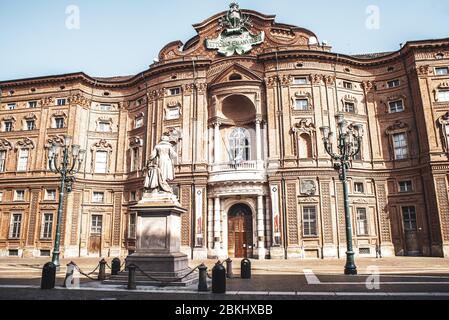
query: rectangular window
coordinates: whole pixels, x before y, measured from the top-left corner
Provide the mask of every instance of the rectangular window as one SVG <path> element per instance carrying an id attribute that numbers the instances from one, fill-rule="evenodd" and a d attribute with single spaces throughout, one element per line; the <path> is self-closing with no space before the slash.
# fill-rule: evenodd
<path id="1" fill-rule="evenodd" d="M 364 184 L 362 183 L 357 182 L 355 183 L 354 184 L 354 192 L 357 193 L 362 193 L 363 195 L 364 191 Z"/>
<path id="2" fill-rule="evenodd" d="M 0 192 L 0 202 L 4 201 L 3 200 L 3 192 Z"/>
<path id="3" fill-rule="evenodd" d="M 107 173 L 107 164 L 108 152 L 104 151 L 98 151 L 96 152 L 95 167 L 95 173 Z"/>
<path id="4" fill-rule="evenodd" d="M 138 149 L 137 147 L 132 149 L 132 165 L 131 172 L 133 172 L 139 170 L 139 160 L 140 162 L 139 155 L 139 147 Z"/>
<path id="5" fill-rule="evenodd" d="M 45 200 L 50 201 L 55 201 L 56 199 L 56 190 L 54 189 L 47 189 L 45 193 Z"/>
<path id="6" fill-rule="evenodd" d="M 353 84 L 351 82 L 345 81 L 343 83 L 343 87 L 346 89 L 351 89 L 353 88 Z"/>
<path id="7" fill-rule="evenodd" d="M 317 236 L 317 224 L 316 207 L 304 207 L 303 210 L 303 226 L 304 236 Z"/>
<path id="8" fill-rule="evenodd" d="M 93 197 L 92 202 L 97 203 L 104 203 L 104 192 L 93 192 Z"/>
<path id="9" fill-rule="evenodd" d="M 9 250 L 8 251 L 8 256 L 18 257 L 19 255 L 19 251 L 16 249 L 11 249 Z"/>
<path id="10" fill-rule="evenodd" d="M 100 215 L 92 215 L 91 228 L 91 234 L 101 234 L 102 232 L 102 216 Z"/>
<path id="11" fill-rule="evenodd" d="M 11 220 L 10 229 L 9 238 L 14 239 L 18 239 L 20 238 L 21 228 L 22 218 L 22 214 L 14 214 L 11 216 Z"/>
<path id="12" fill-rule="evenodd" d="M 55 127 L 56 129 L 60 129 L 64 128 L 64 118 L 55 118 Z"/>
<path id="13" fill-rule="evenodd" d="M 4 132 L 11 132 L 13 129 L 13 123 L 10 121 L 5 121 L 4 124 Z"/>
<path id="14" fill-rule="evenodd" d="M 56 105 L 59 106 L 65 106 L 67 101 L 67 99 L 63 98 L 58 99 L 56 101 Z"/>
<path id="15" fill-rule="evenodd" d="M 99 122 L 98 125 L 98 131 L 101 132 L 111 132 L 111 124 L 108 122 Z"/>
<path id="16" fill-rule="evenodd" d="M 6 170 L 6 159 L 7 151 L 5 150 L 0 150 L 0 173 L 5 172 Z"/>
<path id="17" fill-rule="evenodd" d="M 295 77 L 293 81 L 293 84 L 296 85 L 303 85 L 307 84 L 307 78 L 305 77 Z"/>
<path id="18" fill-rule="evenodd" d="M 408 157 L 408 146 L 407 137 L 406 133 L 399 133 L 393 135 L 393 143 L 395 159 L 397 160 L 401 160 L 409 158 Z"/>
<path id="19" fill-rule="evenodd" d="M 141 98 L 136 101 L 136 106 L 141 106 L 143 104 L 144 100 L 145 99 Z"/>
<path id="20" fill-rule="evenodd" d="M 392 88 L 399 87 L 400 85 L 400 81 L 396 79 L 396 80 L 389 81 L 387 82 L 387 86 L 388 88 Z"/>
<path id="21" fill-rule="evenodd" d="M 175 87 L 177 88 L 173 88 L 169 89 L 169 94 L 170 96 L 179 95 L 181 94 L 181 88 L 179 87 Z"/>
<path id="22" fill-rule="evenodd" d="M 108 104 L 100 104 L 99 106 L 99 110 L 104 111 L 110 111 L 112 109 L 112 105 Z"/>
<path id="23" fill-rule="evenodd" d="M 417 225 L 416 212 L 415 207 L 411 206 L 407 207 L 403 207 L 402 210 L 403 215 L 404 229 L 407 231 L 416 231 L 417 227 Z"/>
<path id="24" fill-rule="evenodd" d="M 132 191 L 130 194 L 130 201 L 136 201 L 137 197 L 137 195 L 136 191 Z"/>
<path id="25" fill-rule="evenodd" d="M 399 192 L 404 193 L 412 192 L 413 190 L 413 186 L 412 181 L 400 181 L 399 184 Z"/>
<path id="26" fill-rule="evenodd" d="M 438 102 L 448 102 L 449 100 L 449 90 L 442 90 L 438 91 Z"/>
<path id="27" fill-rule="evenodd" d="M 362 146 L 360 148 L 359 152 L 353 156 L 353 160 L 356 161 L 362 161 L 363 143 Z M 353 145 L 354 150 L 357 150 L 358 148 L 358 144 L 357 140 L 354 140 Z"/>
<path id="28" fill-rule="evenodd" d="M 180 107 L 170 107 L 168 108 L 167 109 L 166 120 L 180 119 L 179 118 L 181 114 L 180 109 Z"/>
<path id="29" fill-rule="evenodd" d="M 8 103 L 7 106 L 7 110 L 15 110 L 16 108 L 16 103 Z"/>
<path id="30" fill-rule="evenodd" d="M 19 154 L 17 169 L 17 171 L 27 171 L 28 165 L 29 150 L 27 149 L 20 149 Z"/>
<path id="31" fill-rule="evenodd" d="M 345 102 L 344 105 L 344 112 L 349 113 L 355 113 L 355 104 L 352 102 Z"/>
<path id="32" fill-rule="evenodd" d="M 136 118 L 135 121 L 135 128 L 138 129 L 136 128 L 141 128 L 143 125 L 143 117 L 138 117 L 140 118 Z"/>
<path id="33" fill-rule="evenodd" d="M 449 73 L 449 68 L 447 67 L 438 67 L 436 68 L 435 69 L 435 74 L 438 76 L 444 75 L 448 75 Z"/>
<path id="34" fill-rule="evenodd" d="M 36 129 L 35 125 L 35 121 L 33 120 L 27 120 L 26 123 L 26 129 L 27 131 L 31 131 Z"/>
<path id="35" fill-rule="evenodd" d="M 43 239 L 50 239 L 52 238 L 53 224 L 53 214 L 51 213 L 46 213 L 42 216 L 41 237 Z"/>
<path id="36" fill-rule="evenodd" d="M 25 199 L 25 191 L 23 190 L 16 190 L 14 194 L 14 201 L 24 201 Z"/>
<path id="37" fill-rule="evenodd" d="M 129 217 L 129 228 L 128 237 L 132 239 L 135 239 L 136 237 L 136 215 L 135 213 L 131 213 Z"/>
<path id="38" fill-rule="evenodd" d="M 28 103 L 28 108 L 37 108 L 37 101 L 31 101 L 29 102 Z"/>
<path id="39" fill-rule="evenodd" d="M 295 99 L 295 110 L 305 111 L 309 110 L 309 103 L 308 99 Z"/>
<path id="40" fill-rule="evenodd" d="M 367 210 L 364 208 L 357 208 L 357 234 L 360 236 L 365 236 L 369 235 L 368 222 Z"/>
<path id="41" fill-rule="evenodd" d="M 403 102 L 402 100 L 396 100 L 398 101 L 393 101 L 389 102 L 389 107 L 390 113 L 395 113 L 402 112 L 404 111 L 404 107 Z"/>

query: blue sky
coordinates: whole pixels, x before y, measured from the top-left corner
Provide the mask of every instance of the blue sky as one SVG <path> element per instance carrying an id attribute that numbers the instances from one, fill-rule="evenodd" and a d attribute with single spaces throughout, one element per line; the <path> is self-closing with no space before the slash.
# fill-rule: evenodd
<path id="1" fill-rule="evenodd" d="M 230 0 L 180 0 L 160 1 L 136 0 L 0 0 L 0 80 L 12 79 L 82 71 L 93 76 L 111 76 L 136 74 L 146 69 L 164 45 L 175 40 L 186 41 L 195 34 L 192 25 L 228 8 Z M 321 40 L 326 40 L 332 45 L 334 52 L 350 54 L 398 50 L 399 44 L 407 41 L 449 37 L 449 0 L 443 0 L 376 0 L 305 1 L 297 0 L 239 0 L 241 8 L 251 9 L 267 14 L 277 14 L 277 21 L 307 28 L 315 32 Z M 80 30 L 70 30 L 66 28 L 66 7 L 74 4 L 80 9 Z M 365 25 L 368 15 L 365 10 L 371 4 L 379 7 L 379 29 L 370 30 Z"/>

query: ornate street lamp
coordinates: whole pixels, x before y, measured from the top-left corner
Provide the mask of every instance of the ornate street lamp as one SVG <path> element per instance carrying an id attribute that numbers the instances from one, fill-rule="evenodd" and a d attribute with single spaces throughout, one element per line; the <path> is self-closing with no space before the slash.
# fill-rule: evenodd
<path id="1" fill-rule="evenodd" d="M 325 148 L 327 152 L 335 162 L 334 167 L 340 173 L 339 178 L 343 185 L 346 232 L 347 247 L 345 273 L 347 275 L 357 275 L 357 268 L 354 261 L 354 257 L 352 233 L 352 227 L 349 204 L 347 173 L 350 167 L 351 160 L 360 152 L 361 148 L 362 140 L 364 133 L 363 125 L 359 124 L 353 124 L 349 125 L 345 119 L 343 114 L 338 114 L 337 117 L 338 135 L 337 139 L 338 143 L 338 153 L 333 153 L 333 146 L 332 142 L 333 132 L 331 132 L 329 127 L 321 127 L 320 130 L 322 134 Z"/>
<path id="2" fill-rule="evenodd" d="M 49 167 L 52 172 L 60 175 L 59 201 L 57 219 L 56 231 L 52 261 L 59 270 L 60 264 L 59 260 L 60 250 L 61 228 L 62 221 L 63 205 L 64 197 L 66 190 L 69 194 L 72 190 L 72 186 L 75 179 L 74 175 L 78 173 L 81 167 L 84 158 L 85 150 L 80 150 L 80 145 L 71 145 L 73 138 L 65 134 L 63 143 L 53 143 L 49 151 Z M 62 152 L 62 158 L 60 158 Z"/>

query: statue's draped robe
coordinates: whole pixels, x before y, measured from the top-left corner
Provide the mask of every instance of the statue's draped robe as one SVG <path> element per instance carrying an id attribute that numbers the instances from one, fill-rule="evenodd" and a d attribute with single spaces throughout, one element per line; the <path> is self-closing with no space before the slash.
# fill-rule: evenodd
<path id="1" fill-rule="evenodd" d="M 152 152 L 149 159 L 149 163 L 147 167 L 148 172 L 147 172 L 145 180 L 145 189 L 152 191 L 162 191 L 172 193 L 173 191 L 167 182 L 174 180 L 174 166 L 173 161 L 177 156 L 177 155 L 170 142 L 162 141 L 155 148 Z"/>

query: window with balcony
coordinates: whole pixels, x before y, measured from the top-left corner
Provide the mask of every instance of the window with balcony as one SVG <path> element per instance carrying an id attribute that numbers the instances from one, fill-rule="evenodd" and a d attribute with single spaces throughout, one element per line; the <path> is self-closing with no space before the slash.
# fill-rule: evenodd
<path id="1" fill-rule="evenodd" d="M 251 159 L 250 152 L 251 151 L 250 146 L 250 135 L 247 129 L 241 128 L 237 128 L 231 132 L 229 139 L 231 161 L 239 162 L 244 161 L 248 161 Z"/>

